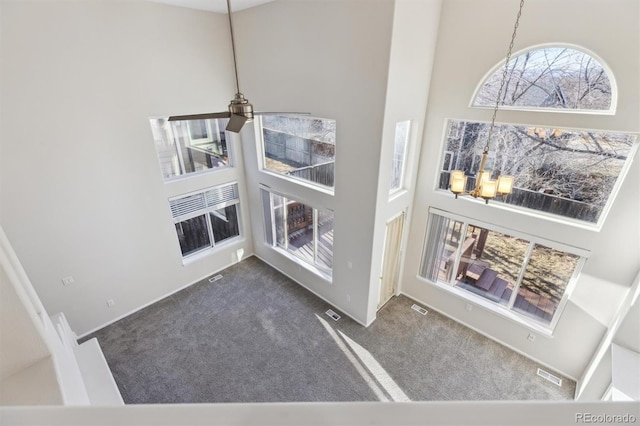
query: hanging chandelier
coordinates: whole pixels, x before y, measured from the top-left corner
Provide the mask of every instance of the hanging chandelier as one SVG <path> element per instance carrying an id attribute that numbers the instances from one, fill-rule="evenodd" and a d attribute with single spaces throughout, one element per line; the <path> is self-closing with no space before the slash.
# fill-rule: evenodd
<path id="1" fill-rule="evenodd" d="M 492 171 L 485 169 L 486 162 L 489 152 L 489 148 L 495 125 L 495 121 L 500 101 L 507 79 L 507 74 L 508 64 L 510 60 L 522 11 L 524 4 L 524 0 L 521 0 L 507 54 L 500 86 L 496 97 L 496 101 L 486 143 L 482 154 L 480 166 L 477 174 L 474 188 L 469 191 L 466 190 L 467 178 L 464 171 L 460 170 L 453 170 L 450 175 L 449 188 L 455 195 L 456 200 L 459 195 L 469 195 L 475 198 L 483 198 L 486 203 L 497 196 L 501 197 L 511 193 L 513 185 L 514 176 L 501 175 L 496 179 L 491 179 Z"/>

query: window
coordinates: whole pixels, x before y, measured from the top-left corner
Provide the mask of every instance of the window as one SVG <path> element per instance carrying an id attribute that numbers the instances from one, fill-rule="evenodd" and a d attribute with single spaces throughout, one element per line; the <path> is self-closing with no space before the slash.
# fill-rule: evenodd
<path id="1" fill-rule="evenodd" d="M 238 206 L 239 200 L 237 183 L 233 183 L 170 199 L 170 206 L 182 255 L 185 258 L 213 247 L 225 241 L 240 236 Z"/>
<path id="2" fill-rule="evenodd" d="M 598 223 L 613 200 L 613 195 L 622 180 L 637 149 L 637 136 L 625 133 L 502 124 L 497 124 L 494 130 L 494 136 L 486 168 L 491 169 L 494 176 L 501 174 L 514 176 L 514 191 L 504 198 L 492 200 L 508 204 L 594 224 Z M 449 120 L 446 140 L 441 159 L 440 189 L 448 189 L 450 170 L 463 170 L 467 176 L 468 189 L 475 185 L 475 175 L 479 168 L 482 151 L 487 139 L 489 123 L 454 120 Z"/>
<path id="3" fill-rule="evenodd" d="M 304 116 L 282 115 L 264 115 L 259 117 L 261 124 L 263 144 L 262 155 L 262 168 L 266 170 L 293 178 L 302 180 L 326 187 L 334 188 L 334 174 L 336 123 L 334 120 Z"/>
<path id="4" fill-rule="evenodd" d="M 394 143 L 394 151 L 392 161 L 392 170 L 391 177 L 390 192 L 393 193 L 403 188 L 404 182 L 403 183 L 404 178 L 405 164 L 409 140 L 410 121 L 403 121 L 396 124 Z"/>
<path id="5" fill-rule="evenodd" d="M 231 156 L 228 148 L 225 130 L 227 119 L 186 120 L 170 122 L 165 118 L 152 118 L 150 123 L 164 180 L 187 174 L 215 169 L 232 165 Z"/>
<path id="6" fill-rule="evenodd" d="M 265 221 L 266 239 L 267 243 L 282 250 L 316 269 L 325 275 L 330 276 L 333 262 L 333 215 L 331 211 L 318 209 L 285 196 L 262 189 L 263 204 Z"/>
<path id="7" fill-rule="evenodd" d="M 602 64 L 592 56 L 582 51 L 566 47 L 544 47 L 530 50 L 510 60 L 507 66 L 507 79 L 500 104 L 506 108 L 547 109 L 564 110 L 580 110 L 594 112 L 611 111 L 615 109 L 613 103 L 612 79 Z M 474 99 L 473 106 L 494 107 L 505 68 L 503 64 L 485 80 Z"/>
<path id="8" fill-rule="evenodd" d="M 439 282 L 481 297 L 491 302 L 496 306 L 516 314 L 525 320 L 552 329 L 559 317 L 564 301 L 582 266 L 586 252 L 544 241 L 534 237 L 501 229 L 487 224 L 437 211 L 430 213 L 428 229 L 419 276 L 434 282 Z"/>

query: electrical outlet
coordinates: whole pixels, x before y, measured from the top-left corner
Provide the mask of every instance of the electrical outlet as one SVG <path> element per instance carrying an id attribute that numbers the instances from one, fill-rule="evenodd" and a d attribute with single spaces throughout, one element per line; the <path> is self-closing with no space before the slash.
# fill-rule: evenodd
<path id="1" fill-rule="evenodd" d="M 73 276 L 66 276 L 68 277 L 64 277 L 61 279 L 63 286 L 66 286 L 71 284 L 75 282 Z"/>
<path id="2" fill-rule="evenodd" d="M 529 333 L 527 337 L 527 340 L 532 342 L 535 341 L 536 336 L 534 334 L 530 333 Z"/>
<path id="3" fill-rule="evenodd" d="M 113 307 L 115 303 L 113 299 L 108 299 L 106 302 L 108 308 Z"/>
<path id="4" fill-rule="evenodd" d="M 347 261 L 347 265 L 349 269 L 352 269 L 353 268 L 353 264 L 352 261 Z"/>
<path id="5" fill-rule="evenodd" d="M 466 311 L 472 311 L 473 306 L 469 303 L 468 302 L 465 306 Z"/>

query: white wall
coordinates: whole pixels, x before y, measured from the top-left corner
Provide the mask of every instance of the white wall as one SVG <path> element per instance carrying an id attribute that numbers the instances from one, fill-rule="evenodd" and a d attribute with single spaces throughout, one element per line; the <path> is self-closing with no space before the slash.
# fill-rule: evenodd
<path id="1" fill-rule="evenodd" d="M 447 0 L 443 5 L 438 43 L 429 99 L 414 211 L 404 273 L 403 292 L 501 342 L 506 344 L 573 378 L 579 378 L 606 329 L 607 320 L 613 317 L 640 266 L 639 226 L 640 208 L 637 199 L 640 188 L 640 160 L 634 162 L 604 225 L 599 232 L 513 212 L 469 199 L 455 200 L 451 194 L 434 191 L 444 124 L 447 118 L 491 121 L 491 110 L 468 108 L 472 94 L 485 73 L 504 58 L 519 3 L 499 0 Z M 534 343 L 526 340 L 531 330 L 478 307 L 469 312 L 464 309 L 465 301 L 417 278 L 428 211 L 430 206 L 589 250 L 591 255 L 583 270 L 586 282 L 579 281 L 552 337 L 538 336 Z M 639 3 L 634 0 L 537 0 L 526 2 L 514 49 L 518 50 L 537 44 L 559 42 L 576 44 L 595 52 L 609 65 L 617 81 L 619 92 L 617 113 L 613 116 L 596 116 L 584 114 L 560 114 L 499 111 L 498 121 L 529 124 L 638 132 L 640 128 L 640 80 L 640 59 L 637 53 L 640 49 Z M 601 294 L 599 300 L 607 303 L 593 303 L 594 294 Z M 596 286 L 598 293 L 588 290 Z"/>
<path id="2" fill-rule="evenodd" d="M 49 313 L 64 312 L 78 335 L 90 331 L 235 262 L 234 251 L 241 247 L 250 255 L 252 243 L 248 219 L 244 224 L 246 238 L 184 267 L 167 201 L 168 197 L 233 180 L 240 180 L 241 200 L 246 205 L 242 168 L 209 174 L 169 184 L 163 183 L 148 120 L 149 116 L 216 111 L 224 111 L 233 94 L 233 76 L 226 16 L 140 1 L 40 2 L 2 1 L 0 111 L 2 117 L 0 173 L 2 184 L 0 221 Z M 60 278 L 72 275 L 76 283 L 63 288 Z M 107 309 L 106 299 L 113 299 L 116 305 Z"/>
<path id="3" fill-rule="evenodd" d="M 640 302 L 638 298 L 640 291 L 640 271 L 624 298 L 616 315 L 610 320 L 608 329 L 578 383 L 576 389 L 576 400 L 600 400 L 612 384 L 613 368 L 612 342 L 634 352 L 640 353 L 640 334 L 637 327 L 640 323 Z"/>
<path id="4" fill-rule="evenodd" d="M 253 103 L 255 108 L 262 111 L 294 111 L 309 112 L 315 116 L 335 119 L 337 124 L 335 196 L 287 182 L 279 177 L 257 171 L 257 150 L 251 129 L 244 130 L 242 136 L 248 164 L 247 171 L 248 186 L 251 197 L 252 221 L 256 254 L 363 324 L 367 322 L 372 243 L 380 153 L 394 5 L 391 0 L 309 1 L 277 1 L 238 13 L 234 29 L 238 35 L 238 55 L 241 89 Z M 262 209 L 258 187 L 260 183 L 276 188 L 296 199 L 317 207 L 324 207 L 334 210 L 334 248 L 333 283 L 328 282 L 285 258 L 265 245 Z M 352 261 L 352 269 L 346 265 Z"/>
<path id="5" fill-rule="evenodd" d="M 436 45 L 442 0 L 403 0 L 395 2 L 393 31 L 390 58 L 384 121 L 379 169 L 375 223 L 371 257 L 370 291 L 368 305 L 368 320 L 374 319 L 379 302 L 384 250 L 386 234 L 386 223 L 400 213 L 406 211 L 408 215 L 405 219 L 404 239 L 401 245 L 401 260 L 405 249 L 415 189 L 427 101 Z M 396 127 L 397 123 L 407 120 L 411 122 L 410 134 L 405 163 L 405 173 L 402 189 L 390 196 L 390 187 Z"/>
<path id="6" fill-rule="evenodd" d="M 37 404 L 50 405 L 62 403 L 62 395 L 56 379 L 56 374 L 51 353 L 45 339 L 43 325 L 25 292 L 18 294 L 18 288 L 11 283 L 19 281 L 13 269 L 9 264 L 4 244 L 0 248 L 0 405 L 28 405 Z"/>

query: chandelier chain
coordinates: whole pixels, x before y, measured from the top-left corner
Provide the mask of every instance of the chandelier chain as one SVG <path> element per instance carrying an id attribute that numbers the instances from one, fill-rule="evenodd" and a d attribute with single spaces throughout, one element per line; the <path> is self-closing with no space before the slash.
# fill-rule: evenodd
<path id="1" fill-rule="evenodd" d="M 489 151 L 489 145 L 494 128 L 495 124 L 495 120 L 506 81 L 507 80 L 508 66 L 512 53 L 513 48 L 521 15 L 525 0 L 521 0 L 514 27 L 505 62 L 502 78 L 501 84 L 497 95 L 492 117 L 488 136 L 486 145 L 484 151 L 487 152 Z"/>

